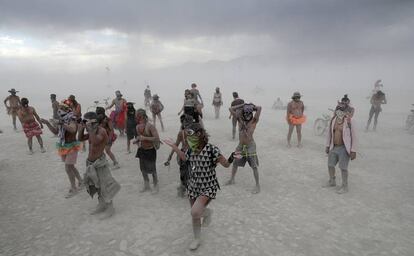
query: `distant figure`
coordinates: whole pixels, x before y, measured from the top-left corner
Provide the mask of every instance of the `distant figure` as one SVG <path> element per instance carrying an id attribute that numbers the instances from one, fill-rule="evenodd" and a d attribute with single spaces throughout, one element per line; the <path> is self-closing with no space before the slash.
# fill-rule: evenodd
<path id="1" fill-rule="evenodd" d="M 183 113 L 189 116 L 193 117 L 193 122 L 199 123 L 200 121 L 201 123 L 201 116 L 197 109 L 197 103 L 195 99 L 194 100 L 194 95 L 192 94 L 190 90 L 186 89 L 188 90 L 185 90 L 184 97 L 185 97 L 183 106 L 179 112 L 178 114 L 180 117 L 181 113 Z"/>
<path id="2" fill-rule="evenodd" d="M 285 109 L 284 108 L 283 103 L 280 98 L 279 96 L 276 101 L 274 103 L 272 107 L 272 109 L 279 110 Z"/>
<path id="3" fill-rule="evenodd" d="M 15 131 L 17 130 L 16 123 L 17 112 L 21 106 L 20 98 L 15 94 L 19 93 L 14 88 L 8 91 L 10 94 L 9 96 L 5 98 L 4 103 L 5 106 L 7 110 L 8 115 L 12 115 L 12 119 L 13 127 Z M 7 105 L 7 102 L 9 102 L 9 105 Z"/>
<path id="4" fill-rule="evenodd" d="M 58 141 L 56 145 L 58 153 L 65 165 L 65 170 L 68 176 L 70 183 L 71 187 L 69 191 L 65 196 L 65 198 L 69 198 L 77 194 L 80 189 L 84 187 L 83 181 L 75 165 L 77 161 L 78 152 L 82 147 L 81 143 L 77 140 L 77 136 L 78 126 L 75 117 L 71 108 L 67 104 L 58 104 L 58 117 L 56 125 L 51 124 L 50 122 L 44 119 L 41 119 L 41 122 L 46 125 L 52 133 L 58 136 Z M 78 181 L 78 186 L 76 186 L 76 178 Z"/>
<path id="5" fill-rule="evenodd" d="M 157 117 L 159 118 L 161 126 L 161 129 L 164 133 L 164 125 L 162 120 L 162 116 L 161 114 L 164 109 L 164 107 L 160 100 L 159 101 L 159 96 L 156 94 L 154 94 L 152 100 L 150 108 L 153 117 L 153 121 L 155 128 L 156 126 L 156 121 Z"/>
<path id="6" fill-rule="evenodd" d="M 196 106 L 197 110 L 201 117 L 203 117 L 202 109 L 204 106 L 202 98 L 200 93 L 198 89 L 197 88 L 197 84 L 193 83 L 191 85 L 191 89 L 190 91 L 193 95 L 194 99 L 196 102 Z"/>
<path id="7" fill-rule="evenodd" d="M 59 103 L 56 99 L 56 94 L 50 94 L 50 97 L 52 105 L 53 114 L 52 119 L 55 120 L 59 120 L 60 118 L 59 114 L 58 116 Z M 72 113 L 73 115 L 73 112 Z"/>
<path id="8" fill-rule="evenodd" d="M 143 193 L 151 190 L 149 180 L 149 174 L 151 174 L 153 178 L 153 189 L 152 193 L 155 194 L 159 192 L 158 178 L 156 169 L 157 149 L 156 145 L 159 144 L 160 140 L 157 129 L 152 125 L 148 122 L 148 117 L 144 109 L 137 109 L 137 124 L 136 128 L 137 134 L 137 140 L 133 143 L 138 145 L 138 149 L 136 155 L 137 158 L 139 158 L 139 164 L 140 168 L 144 181 L 144 186 L 142 190 L 139 191 Z"/>
<path id="9" fill-rule="evenodd" d="M 151 92 L 150 87 L 148 84 L 144 92 L 145 102 L 145 107 L 148 108 L 150 107 L 151 100 L 152 96 Z"/>
<path id="10" fill-rule="evenodd" d="M 347 108 L 346 104 L 341 101 L 336 108 L 334 117 L 331 119 L 329 129 L 327 136 L 326 151 L 328 155 L 328 163 L 329 181 L 324 187 L 336 187 L 335 174 L 335 167 L 338 163 L 341 171 L 342 179 L 342 185 L 337 192 L 340 194 L 348 192 L 348 168 L 349 160 L 354 160 L 356 157 L 356 136 L 353 122 L 352 121 L 352 116 Z"/>
<path id="11" fill-rule="evenodd" d="M 86 163 L 86 171 L 84 176 L 84 180 L 87 191 L 92 198 L 97 192 L 98 196 L 98 204 L 95 210 L 90 215 L 100 214 L 100 220 L 111 217 L 115 212 L 113 204 L 113 199 L 119 191 L 121 187 L 119 183 L 114 179 L 109 168 L 109 166 L 105 156 L 104 151 L 108 143 L 108 135 L 106 130 L 99 125 L 97 113 L 93 112 L 87 112 L 84 116 L 84 120 L 80 123 L 78 131 L 78 140 L 83 141 L 89 140 L 89 151 Z M 84 134 L 86 128 L 88 134 Z"/>
<path id="12" fill-rule="evenodd" d="M 214 106 L 215 112 L 215 118 L 218 119 L 219 119 L 220 113 L 220 109 L 223 104 L 222 97 L 222 93 L 221 95 L 220 89 L 221 88 L 217 87 L 215 92 L 213 96 L 213 100 L 212 105 Z"/>
<path id="13" fill-rule="evenodd" d="M 238 117 L 239 127 L 239 144 L 234 152 L 240 152 L 241 158 L 234 161 L 230 180 L 225 184 L 228 185 L 234 184 L 235 175 L 236 175 L 238 167 L 244 167 L 247 161 L 253 171 L 255 182 L 255 187 L 252 191 L 253 194 L 256 194 L 260 192 L 260 188 L 258 168 L 259 164 L 256 148 L 256 144 L 253 137 L 256 127 L 258 123 L 261 112 L 261 107 L 250 103 L 251 104 L 244 104 L 242 107 L 238 106 L 230 108 L 230 110 L 233 114 L 233 115 Z M 241 108 L 241 112 L 236 112 L 238 108 Z"/>
<path id="14" fill-rule="evenodd" d="M 82 118 L 82 113 L 81 106 L 77 101 L 74 95 L 70 95 L 68 98 L 69 103 L 70 101 L 70 106 L 72 109 L 74 116 L 78 119 L 76 120 L 81 120 Z"/>
<path id="15" fill-rule="evenodd" d="M 113 125 L 109 117 L 107 117 L 105 113 L 105 109 L 102 107 L 96 107 L 96 112 L 100 126 L 106 130 L 108 137 L 108 141 L 105 150 L 106 153 L 113 162 L 114 167 L 112 168 L 114 169 L 118 169 L 120 168 L 119 163 L 116 158 L 111 149 L 113 145 L 114 142 L 116 141 L 117 137 L 114 131 Z"/>
<path id="16" fill-rule="evenodd" d="M 302 125 L 306 120 L 306 118 L 304 114 L 304 103 L 299 99 L 301 99 L 301 95 L 299 92 L 295 92 L 292 97 L 292 101 L 287 105 L 287 114 L 286 119 L 288 123 L 289 127 L 288 135 L 287 137 L 287 141 L 288 147 L 291 147 L 291 137 L 294 129 L 296 126 L 296 129 L 298 141 L 297 147 L 302 147 L 302 135 L 301 131 Z"/>
<path id="17" fill-rule="evenodd" d="M 233 100 L 231 104 L 231 108 L 239 109 L 241 108 L 235 108 L 238 106 L 243 106 L 244 102 L 244 100 L 239 98 L 239 96 L 237 92 L 233 92 Z M 232 119 L 232 137 L 233 141 L 235 139 L 237 122 L 237 115 L 236 115 L 234 115 L 232 111 L 230 111 L 229 119 Z M 237 110 L 236 109 L 236 113 L 237 114 Z"/>
<path id="18" fill-rule="evenodd" d="M 130 153 L 131 153 L 130 144 L 131 144 L 131 140 L 135 139 L 137 137 L 136 128 L 137 123 L 136 122 L 136 111 L 134 107 L 134 103 L 133 102 L 129 102 L 127 103 L 126 124 L 127 144 L 127 152 Z"/>
<path id="19" fill-rule="evenodd" d="M 107 110 L 111 109 L 114 105 L 115 106 L 115 110 L 111 112 L 110 117 L 111 120 L 113 124 L 114 128 L 118 129 L 120 136 L 124 136 L 125 122 L 127 107 L 127 102 L 123 97 L 123 96 L 119 90 L 118 89 L 115 93 L 116 97 L 112 102 L 106 109 Z"/>
<path id="20" fill-rule="evenodd" d="M 43 146 L 43 141 L 41 137 L 43 126 L 39 117 L 34 108 L 29 106 L 29 100 L 26 98 L 22 98 L 21 103 L 22 107 L 18 110 L 17 114 L 23 128 L 23 130 L 28 140 L 29 154 L 33 154 L 32 139 L 35 136 L 37 139 L 41 149 L 42 154 L 46 151 Z"/>
<path id="21" fill-rule="evenodd" d="M 369 113 L 369 117 L 366 128 L 366 131 L 368 131 L 372 120 L 373 115 L 374 117 L 374 121 L 373 130 L 376 131 L 376 129 L 378 121 L 378 117 L 382 109 L 381 105 L 383 104 L 387 104 L 387 101 L 384 93 L 380 90 L 377 93 L 372 96 L 370 101 L 371 103 L 371 108 Z"/>

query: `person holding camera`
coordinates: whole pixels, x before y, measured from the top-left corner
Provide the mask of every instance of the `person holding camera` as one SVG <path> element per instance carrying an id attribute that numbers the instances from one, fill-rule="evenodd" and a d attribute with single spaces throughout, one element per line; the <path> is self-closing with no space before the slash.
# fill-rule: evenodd
<path id="1" fill-rule="evenodd" d="M 76 164 L 79 150 L 83 147 L 81 142 L 77 140 L 76 136 L 78 128 L 77 119 L 72 110 L 68 105 L 62 103 L 58 105 L 57 116 L 58 117 L 57 126 L 52 125 L 49 121 L 45 119 L 41 119 L 41 123 L 45 124 L 49 129 L 52 133 L 58 136 L 58 142 L 56 143 L 58 154 L 61 158 L 65 165 L 65 170 L 68 176 L 70 183 L 71 187 L 65 197 L 69 198 L 75 195 L 83 186 L 83 181 L 75 165 Z M 78 186 L 76 186 L 76 178 L 78 182 Z"/>

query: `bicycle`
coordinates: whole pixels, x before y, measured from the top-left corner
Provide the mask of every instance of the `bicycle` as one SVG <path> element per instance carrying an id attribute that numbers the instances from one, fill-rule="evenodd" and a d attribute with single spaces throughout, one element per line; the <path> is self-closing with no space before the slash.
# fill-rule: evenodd
<path id="1" fill-rule="evenodd" d="M 407 116 L 405 127 L 405 128 L 410 134 L 414 134 L 414 109 L 411 109 L 411 113 Z M 411 105 L 414 106 L 414 104 Z"/>
<path id="2" fill-rule="evenodd" d="M 89 112 L 92 111 L 90 112 L 95 112 L 97 107 L 102 107 L 106 109 L 110 104 L 109 103 L 110 98 L 109 97 L 102 100 L 103 102 L 98 101 L 100 100 L 95 100 L 93 105 L 87 108 L 88 113 Z M 107 110 L 106 111 L 107 113 Z"/>
<path id="3" fill-rule="evenodd" d="M 314 128 L 314 134 L 318 136 L 321 136 L 325 133 L 329 126 L 331 120 L 331 116 L 328 114 L 323 114 L 322 117 L 320 117 L 315 120 L 313 130 Z M 333 113 L 334 111 L 333 109 L 329 108 L 328 110 Z"/>

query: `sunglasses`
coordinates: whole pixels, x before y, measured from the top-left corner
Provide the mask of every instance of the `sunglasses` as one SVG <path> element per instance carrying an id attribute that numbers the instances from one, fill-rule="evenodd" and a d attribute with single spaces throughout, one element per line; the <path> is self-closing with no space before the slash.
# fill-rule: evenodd
<path id="1" fill-rule="evenodd" d="M 82 121 L 84 124 L 95 123 L 98 121 L 95 119 L 83 119 Z"/>

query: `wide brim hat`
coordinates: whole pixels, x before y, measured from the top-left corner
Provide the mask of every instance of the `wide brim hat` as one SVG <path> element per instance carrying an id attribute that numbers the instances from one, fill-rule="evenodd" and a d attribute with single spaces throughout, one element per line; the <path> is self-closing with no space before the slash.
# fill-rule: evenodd
<path id="1" fill-rule="evenodd" d="M 8 91 L 10 93 L 16 93 L 20 91 L 17 91 L 13 88 Z"/>

